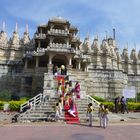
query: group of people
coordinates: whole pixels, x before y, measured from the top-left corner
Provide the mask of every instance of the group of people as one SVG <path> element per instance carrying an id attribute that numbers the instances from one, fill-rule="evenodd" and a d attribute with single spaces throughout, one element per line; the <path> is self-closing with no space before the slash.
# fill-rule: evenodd
<path id="1" fill-rule="evenodd" d="M 117 112 L 122 111 L 120 112 L 124 114 L 126 110 L 127 113 L 130 113 L 128 112 L 127 103 L 127 97 L 126 99 L 123 95 L 120 99 L 119 95 L 118 98 L 117 96 L 114 100 L 115 108 L 115 113 L 119 113 Z"/>
<path id="2" fill-rule="evenodd" d="M 58 83 L 57 94 L 59 96 L 59 100 L 57 104 L 56 102 L 55 112 L 56 110 L 55 120 L 58 121 L 59 121 L 59 120 L 61 116 L 63 108 L 64 110 L 64 105 L 68 107 L 67 112 L 68 110 L 68 112 L 71 116 L 76 117 L 75 112 L 75 105 L 76 99 L 79 99 L 80 97 L 80 86 L 79 82 L 75 82 L 77 83 L 75 84 L 74 88 L 70 89 L 70 85 L 68 81 L 66 81 L 64 87 L 63 84 L 60 82 Z"/>
<path id="3" fill-rule="evenodd" d="M 106 105 L 100 104 L 99 111 L 98 110 L 98 115 L 100 122 L 100 127 L 106 128 L 108 124 L 108 112 L 109 114 L 108 106 Z M 92 123 L 93 119 L 92 121 L 93 115 L 93 113 L 94 109 L 92 103 L 89 103 L 87 109 L 87 114 L 89 118 L 89 126 L 92 126 Z"/>
<path id="4" fill-rule="evenodd" d="M 65 65 L 61 65 L 60 69 L 57 65 L 54 65 L 53 68 L 53 75 L 56 75 L 54 76 L 59 75 L 67 75 L 67 67 L 66 69 Z"/>

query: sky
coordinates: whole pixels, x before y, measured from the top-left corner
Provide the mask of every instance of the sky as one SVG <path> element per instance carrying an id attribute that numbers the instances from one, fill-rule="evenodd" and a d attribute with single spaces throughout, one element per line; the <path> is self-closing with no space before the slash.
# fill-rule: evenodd
<path id="1" fill-rule="evenodd" d="M 112 29 L 115 28 L 116 32 L 116 40 L 117 44 L 121 51 L 125 47 L 127 47 L 129 51 L 133 48 L 136 48 L 137 51 L 139 51 L 140 41 L 140 0 L 74 0 L 18 0 L 0 0 L 0 29 L 2 29 L 3 21 L 5 22 L 5 29 L 7 33 L 9 38 L 11 37 L 13 32 L 15 28 L 16 23 L 18 23 L 18 31 L 22 39 L 26 24 L 28 24 L 30 37 L 32 38 L 39 24 L 47 24 L 48 20 L 54 17 L 60 16 L 68 20 L 71 24 L 79 29 L 79 34 L 81 38 L 82 42 L 89 33 L 90 40 L 92 44 L 94 37 L 98 35 L 100 41 L 105 38 L 107 32 L 107 37 L 112 37 Z"/>

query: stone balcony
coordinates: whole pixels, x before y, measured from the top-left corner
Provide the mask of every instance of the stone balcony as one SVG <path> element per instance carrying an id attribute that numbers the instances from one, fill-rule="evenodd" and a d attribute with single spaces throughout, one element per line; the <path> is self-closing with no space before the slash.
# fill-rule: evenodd
<path id="1" fill-rule="evenodd" d="M 50 43 L 49 47 L 52 48 L 71 48 L 71 45 L 64 44 L 60 43 Z"/>
<path id="2" fill-rule="evenodd" d="M 69 32 L 65 30 L 57 29 L 50 29 L 48 32 L 48 34 L 58 35 L 62 35 L 67 36 Z"/>
<path id="3" fill-rule="evenodd" d="M 75 51 L 72 47 L 71 49 L 71 45 L 65 44 L 63 44 L 59 43 L 61 44 L 57 43 L 49 43 L 51 44 L 47 47 L 46 51 L 51 51 L 60 52 L 58 51 L 64 52 L 75 53 Z"/>
<path id="4" fill-rule="evenodd" d="M 43 48 L 37 48 L 37 50 L 32 51 L 28 51 L 22 56 L 24 57 L 31 58 L 29 57 L 36 56 L 41 56 L 45 54 L 45 49 Z"/>
<path id="5" fill-rule="evenodd" d="M 46 38 L 46 34 L 36 33 L 35 35 L 35 39 L 45 39 Z"/>

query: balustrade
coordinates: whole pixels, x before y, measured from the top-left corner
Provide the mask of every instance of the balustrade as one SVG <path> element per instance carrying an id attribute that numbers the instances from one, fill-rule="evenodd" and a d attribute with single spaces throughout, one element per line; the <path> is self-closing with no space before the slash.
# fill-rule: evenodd
<path id="1" fill-rule="evenodd" d="M 35 38 L 44 39 L 46 38 L 46 34 L 37 33 L 36 35 L 35 33 Z"/>
<path id="2" fill-rule="evenodd" d="M 64 44 L 60 43 L 50 43 L 50 48 L 71 48 L 71 45 Z"/>
<path id="3" fill-rule="evenodd" d="M 67 35 L 68 33 L 68 31 L 59 29 L 50 29 L 50 31 L 48 31 L 48 34 L 56 34 Z"/>

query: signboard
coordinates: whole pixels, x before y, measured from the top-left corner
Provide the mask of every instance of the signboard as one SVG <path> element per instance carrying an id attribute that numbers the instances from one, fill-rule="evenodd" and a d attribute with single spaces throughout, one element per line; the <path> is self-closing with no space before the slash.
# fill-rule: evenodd
<path id="1" fill-rule="evenodd" d="M 135 87 L 125 87 L 123 90 L 123 96 L 126 98 L 135 98 L 136 96 L 136 91 Z"/>

